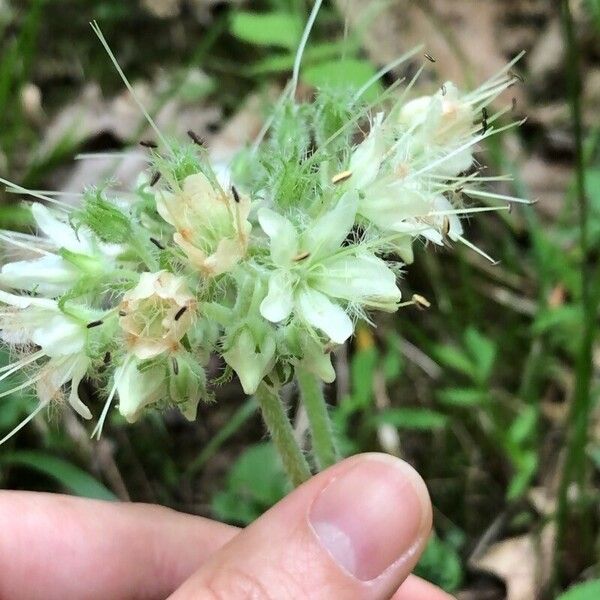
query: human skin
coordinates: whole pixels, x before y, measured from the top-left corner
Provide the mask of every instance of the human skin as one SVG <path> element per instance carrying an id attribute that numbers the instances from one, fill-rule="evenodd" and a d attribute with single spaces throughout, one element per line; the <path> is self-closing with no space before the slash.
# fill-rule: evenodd
<path id="1" fill-rule="evenodd" d="M 228 599 L 327 600 L 450 600 L 451 596 L 410 574 L 426 542 L 431 524 L 431 507 L 425 485 L 413 469 L 400 460 L 380 454 L 354 456 L 313 477 L 244 530 L 158 506 L 97 501 L 52 494 L 5 491 L 0 493 L 0 600 L 91 600 Z"/>

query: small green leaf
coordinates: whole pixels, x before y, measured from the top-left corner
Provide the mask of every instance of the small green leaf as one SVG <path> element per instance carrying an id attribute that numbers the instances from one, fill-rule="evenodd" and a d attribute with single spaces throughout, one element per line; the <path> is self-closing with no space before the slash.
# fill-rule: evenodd
<path id="1" fill-rule="evenodd" d="M 447 425 L 448 417 L 441 413 L 429 409 L 415 408 L 392 408 L 382 412 L 375 417 L 376 423 L 381 423 L 390 424 L 401 429 L 424 430 L 434 430 L 443 428 Z"/>
<path id="2" fill-rule="evenodd" d="M 337 87 L 358 89 L 375 75 L 376 71 L 372 64 L 368 61 L 359 59 L 349 58 L 329 61 L 307 67 L 303 72 L 302 77 L 305 82 L 317 88 Z M 382 90 L 381 84 L 378 82 L 369 88 L 365 93 L 363 97 L 366 101 L 371 101 L 375 100 Z"/>
<path id="3" fill-rule="evenodd" d="M 302 26 L 298 18 L 294 15 L 283 12 L 258 13 L 247 11 L 238 11 L 233 16 L 231 24 L 231 31 L 235 36 L 244 41 L 255 45 L 280 47 L 288 49 L 295 49 L 302 33 Z"/>
<path id="4" fill-rule="evenodd" d="M 449 543 L 440 539 L 435 532 L 434 532 L 427 545 L 415 570 L 416 574 L 441 587 L 448 592 L 453 592 L 460 586 L 463 578 L 463 568 L 461 562 L 460 556 L 455 548 Z"/>
<path id="5" fill-rule="evenodd" d="M 436 358 L 447 367 L 457 371 L 467 376 L 468 378 L 473 379 L 476 371 L 476 367 L 469 357 L 465 355 L 462 351 L 455 347 L 443 345 L 439 345 L 434 350 Z"/>
<path id="6" fill-rule="evenodd" d="M 496 355 L 496 347 L 495 343 L 475 329 L 470 326 L 465 333 L 464 339 L 466 348 L 475 364 L 477 365 L 478 380 L 481 384 L 485 382 L 490 378 Z"/>
<path id="7" fill-rule="evenodd" d="M 27 451 L 26 450 L 0 454 L 0 464 L 30 468 L 39 472 L 55 480 L 74 495 L 103 500 L 117 500 L 116 496 L 101 483 L 81 469 L 59 458 L 36 451 Z"/>
<path id="8" fill-rule="evenodd" d="M 557 600 L 598 600 L 600 597 L 600 580 L 594 580 L 573 586 L 566 592 L 558 597 Z"/>
<path id="9" fill-rule="evenodd" d="M 449 389 L 440 390 L 437 394 L 438 401 L 451 406 L 460 407 L 472 407 L 484 405 L 488 400 L 488 395 L 480 390 L 471 388 L 447 388 Z"/>

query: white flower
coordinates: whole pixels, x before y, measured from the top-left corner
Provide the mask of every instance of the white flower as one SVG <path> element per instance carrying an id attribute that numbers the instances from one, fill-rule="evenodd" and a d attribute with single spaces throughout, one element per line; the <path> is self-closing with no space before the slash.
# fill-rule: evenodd
<path id="1" fill-rule="evenodd" d="M 40 203 L 35 203 L 30 207 L 38 229 L 45 237 L 23 236 L 24 243 L 15 235 L 7 234 L 6 240 L 20 246 L 25 244 L 31 249 L 43 255 L 38 258 L 7 263 L 3 266 L 0 275 L 0 284 L 12 288 L 36 292 L 47 297 L 56 297 L 66 292 L 74 286 L 84 270 L 90 272 L 100 273 L 110 268 L 114 260 L 114 256 L 118 250 L 115 246 L 106 245 L 97 241 L 88 229 L 81 227 L 77 232 L 69 225 Z M 57 251 L 62 250 L 73 259 L 69 261 Z"/>
<path id="2" fill-rule="evenodd" d="M 407 264 L 413 261 L 412 240 L 420 236 L 441 246 L 446 238 L 457 240 L 463 232 L 457 212 L 439 188 L 440 182 L 433 182 L 428 174 L 419 174 L 414 167 L 421 164 L 422 157 L 415 156 L 417 146 L 429 148 L 433 142 L 426 137 L 425 130 L 429 131 L 430 121 L 423 121 L 430 113 L 441 107 L 441 101 L 435 97 L 425 99 L 418 99 L 404 106 L 407 131 L 390 135 L 390 124 L 383 121 L 381 114 L 377 116 L 367 137 L 353 152 L 350 162 L 350 185 L 359 191 L 358 215 L 375 226 L 382 232 L 391 232 L 399 235 L 388 237 L 389 243 Z M 435 146 L 432 160 L 437 159 L 445 148 Z M 447 93 L 452 94 L 453 87 Z M 453 146 L 446 151 L 453 151 Z"/>
<path id="3" fill-rule="evenodd" d="M 286 218 L 268 209 L 262 209 L 258 216 L 261 227 L 270 239 L 270 254 L 274 269 L 269 273 L 268 292 L 260 307 L 262 316 L 272 322 L 279 322 L 288 318 L 292 313 L 310 325 L 323 332 L 335 343 L 342 343 L 353 333 L 353 324 L 346 311 L 339 302 L 390 311 L 395 310 L 400 299 L 400 292 L 396 286 L 395 275 L 384 262 L 359 246 L 354 248 L 341 247 L 354 223 L 356 208 L 356 194 L 352 193 L 344 196 L 335 208 L 309 224 L 302 233 Z"/>
<path id="4" fill-rule="evenodd" d="M 176 351 L 179 347 L 179 343 L 190 327 L 195 317 L 196 303 L 194 297 L 190 292 L 185 279 L 166 271 L 161 271 L 154 273 L 142 273 L 137 286 L 124 295 L 119 307 L 120 325 L 125 333 L 125 339 L 128 349 L 139 359 L 148 359 L 156 356 L 165 351 Z"/>
<path id="5" fill-rule="evenodd" d="M 59 308 L 57 302 L 47 299 L 19 296 L 0 291 L 0 301 L 7 306 L 0 315 L 1 338 L 10 345 L 31 345 L 40 346 L 39 350 L 9 366 L 1 379 L 30 364 L 44 358 L 50 358 L 28 381 L 16 387 L 22 389 L 35 383 L 40 401 L 45 404 L 54 399 L 66 383 L 71 382 L 71 389 L 68 400 L 70 405 L 83 417 L 88 419 L 92 416 L 89 410 L 78 396 L 78 387 L 91 363 L 85 352 L 88 332 L 85 321 L 65 314 Z"/>
<path id="6" fill-rule="evenodd" d="M 203 173 L 187 176 L 183 183 L 183 189 L 177 193 L 163 192 L 157 195 L 156 201 L 157 209 L 162 218 L 176 229 L 173 239 L 184 251 L 192 264 L 207 276 L 215 276 L 231 270 L 245 255 L 251 226 L 247 219 L 250 209 L 250 199 L 232 190 L 231 194 L 224 193 L 222 189 L 214 187 Z"/>
<path id="7" fill-rule="evenodd" d="M 445 154 L 448 155 L 474 137 L 474 123 L 475 117 L 471 103 L 465 100 L 456 86 L 447 81 L 435 95 L 417 98 L 404 105 L 399 115 L 398 122 L 406 130 L 411 132 L 410 141 L 412 155 L 423 154 L 428 160 L 434 160 Z M 471 145 L 444 160 L 435 168 L 438 175 L 455 176 L 469 169 L 473 163 L 473 146 Z"/>
<path id="8" fill-rule="evenodd" d="M 144 408 L 161 400 L 166 395 L 166 380 L 164 372 L 158 369 L 149 368 L 140 372 L 138 360 L 129 359 L 116 369 L 114 374 L 116 390 L 119 398 L 119 411 L 128 422 L 133 423 L 138 419 Z"/>

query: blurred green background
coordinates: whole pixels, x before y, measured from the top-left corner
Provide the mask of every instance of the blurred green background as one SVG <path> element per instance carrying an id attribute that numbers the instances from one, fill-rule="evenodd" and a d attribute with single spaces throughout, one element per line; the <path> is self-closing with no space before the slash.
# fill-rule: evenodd
<path id="1" fill-rule="evenodd" d="M 480 215 L 466 226 L 469 238 L 500 262 L 495 267 L 465 248 L 419 250 L 403 281 L 404 294 L 421 293 L 434 305 L 425 313 L 412 308 L 377 320 L 377 329 L 361 329 L 353 342 L 336 353 L 337 381 L 326 391 L 344 454 L 380 449 L 403 457 L 416 466 L 427 482 L 435 505 L 436 532 L 418 571 L 465 600 L 523 600 L 599 576 L 599 498 L 600 440 L 598 323 L 600 224 L 600 1 L 552 2 L 529 0 L 390 1 L 386 3 L 340 0 L 325 3 L 305 55 L 300 92 L 306 97 L 323 82 L 360 86 L 385 64 L 421 41 L 437 62 L 428 65 L 416 88 L 428 94 L 448 78 L 467 88 L 488 77 L 521 50 L 528 52 L 516 69 L 526 80 L 503 100 L 516 103 L 513 117 L 529 116 L 526 125 L 491 139 L 477 157 L 490 174 L 512 175 L 497 191 L 538 200 L 534 206 L 517 206 L 510 214 Z M 146 161 L 137 144 L 146 131 L 143 120 L 90 29 L 88 22 L 96 18 L 120 63 L 163 130 L 182 137 L 191 128 L 204 138 L 215 160 L 224 163 L 259 132 L 267 108 L 287 81 L 310 4 L 302 0 L 266 0 L 259 2 L 199 0 L 0 1 L 0 176 L 31 188 L 71 192 L 112 177 L 128 185 Z M 88 429 L 70 411 L 54 410 L 38 419 L 0 449 L 0 485 L 5 488 L 60 491 L 92 497 L 151 502 L 246 525 L 286 493 L 286 484 L 253 403 L 232 380 L 219 387 L 216 404 L 201 407 L 197 421 L 190 425 L 175 413 L 153 414 L 131 427 L 115 416 L 100 442 L 90 441 Z M 12 396 L 0 400 L 0 433 L 9 431 L 36 406 L 34 397 Z M 0 227 L 28 229 L 28 215 L 15 196 L 0 190 Z M 288 399 L 300 438 L 305 431 L 305 420 L 291 388 Z M 569 600 L 600 597 L 593 583 L 570 592 Z M 415 73 L 419 59 L 386 77 L 382 85 Z M 515 573 L 514 564 L 529 565 L 530 578 Z M 101 407 L 90 386 L 85 387 L 92 406 Z"/>

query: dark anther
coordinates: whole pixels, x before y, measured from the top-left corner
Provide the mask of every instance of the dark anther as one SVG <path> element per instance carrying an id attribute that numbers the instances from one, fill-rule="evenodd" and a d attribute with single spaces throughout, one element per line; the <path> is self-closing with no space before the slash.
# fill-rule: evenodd
<path id="1" fill-rule="evenodd" d="M 150 187 L 152 187 L 159 181 L 161 177 L 161 173 L 158 171 L 154 173 L 149 183 Z"/>
<path id="2" fill-rule="evenodd" d="M 149 140 L 143 140 L 139 142 L 140 145 L 146 148 L 155 149 L 159 146 L 153 141 Z"/>
<path id="3" fill-rule="evenodd" d="M 427 60 L 433 63 L 436 63 L 436 59 L 434 57 L 427 53 L 424 54 L 424 55 Z"/>
<path id="4" fill-rule="evenodd" d="M 124 317 L 128 314 L 124 311 L 122 310 L 121 309 L 118 313 L 120 317 Z"/>
<path id="5" fill-rule="evenodd" d="M 97 320 L 87 324 L 86 327 L 89 329 L 99 326 L 103 324 L 103 320 Z"/>
<path id="6" fill-rule="evenodd" d="M 164 250 L 165 248 L 165 247 L 160 241 L 153 237 L 149 237 L 150 241 L 158 248 L 161 250 Z"/>
<path id="7" fill-rule="evenodd" d="M 192 130 L 187 130 L 187 134 L 194 143 L 199 146 L 204 146 L 204 140 L 199 136 Z"/>
<path id="8" fill-rule="evenodd" d="M 175 315 L 174 320 L 177 321 L 181 318 L 186 311 L 188 307 L 186 306 L 184 306 L 180 308 Z"/>
<path id="9" fill-rule="evenodd" d="M 236 203 L 240 203 L 240 197 L 238 192 L 235 186 L 233 184 L 231 187 L 232 194 Z"/>
<path id="10" fill-rule="evenodd" d="M 174 357 L 172 357 L 172 366 L 174 375 L 178 376 L 177 375 L 179 374 L 179 366 L 176 358 Z"/>

